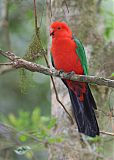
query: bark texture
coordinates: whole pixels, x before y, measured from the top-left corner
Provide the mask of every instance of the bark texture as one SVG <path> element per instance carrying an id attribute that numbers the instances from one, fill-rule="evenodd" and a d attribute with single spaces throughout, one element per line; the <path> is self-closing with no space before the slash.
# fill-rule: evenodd
<path id="1" fill-rule="evenodd" d="M 79 75 L 72 73 L 71 74 L 59 71 L 55 69 L 50 69 L 49 67 L 45 67 L 41 65 L 34 63 L 30 61 L 28 61 L 15 55 L 14 53 L 7 51 L 9 52 L 5 52 L 1 50 L 0 51 L 0 55 L 4 55 L 3 56 L 8 58 L 11 62 L 1 63 L 0 62 L 0 66 L 3 66 L 3 69 L 0 69 L 0 74 L 3 74 L 4 72 L 8 72 L 15 69 L 19 69 L 21 68 L 26 69 L 32 72 L 38 72 L 42 73 L 46 75 L 62 78 L 63 78 L 75 81 L 84 82 L 93 83 L 94 85 L 96 84 L 102 86 L 102 85 L 105 86 L 114 88 L 114 80 L 110 79 L 108 79 L 101 77 L 93 76 Z M 6 67 L 8 68 L 5 68 Z"/>

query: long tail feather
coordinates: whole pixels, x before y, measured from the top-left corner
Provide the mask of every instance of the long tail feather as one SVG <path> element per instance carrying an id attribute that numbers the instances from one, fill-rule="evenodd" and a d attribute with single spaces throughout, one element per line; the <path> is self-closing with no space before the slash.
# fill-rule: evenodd
<path id="1" fill-rule="evenodd" d="M 88 136 L 95 137 L 97 135 L 99 135 L 99 129 L 98 125 L 94 111 L 95 108 L 96 110 L 96 104 L 93 97 L 90 89 L 88 85 L 87 90 L 84 96 L 84 101 L 80 101 L 79 97 L 75 95 L 73 91 L 72 90 L 68 88 L 69 92 L 72 105 L 75 118 L 75 120 L 76 120 L 79 132 L 84 134 Z"/>

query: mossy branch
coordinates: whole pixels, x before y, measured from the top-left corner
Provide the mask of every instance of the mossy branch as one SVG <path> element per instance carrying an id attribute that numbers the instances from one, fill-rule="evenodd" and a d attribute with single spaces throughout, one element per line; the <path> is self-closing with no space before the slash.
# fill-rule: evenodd
<path id="1" fill-rule="evenodd" d="M 17 56 L 13 53 L 8 51 L 9 52 L 5 52 L 1 50 L 0 49 L 0 54 L 6 57 L 11 61 L 10 65 L 12 65 L 12 68 L 15 69 L 23 68 L 28 70 L 32 72 L 37 72 L 47 75 L 57 77 L 64 79 L 68 79 L 73 81 L 84 82 L 95 84 L 97 85 L 110 87 L 114 88 L 114 80 L 103 78 L 104 77 L 91 76 L 72 74 L 67 73 L 63 72 L 53 69 L 48 68 L 38 64 L 27 61 Z M 4 63 L 0 64 L 3 65 L 3 64 Z"/>

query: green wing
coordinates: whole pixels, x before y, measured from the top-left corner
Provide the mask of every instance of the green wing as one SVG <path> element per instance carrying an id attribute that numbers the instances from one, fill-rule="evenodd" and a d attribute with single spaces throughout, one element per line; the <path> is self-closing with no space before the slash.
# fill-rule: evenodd
<path id="1" fill-rule="evenodd" d="M 77 45 L 76 52 L 77 53 L 79 57 L 84 70 L 84 74 L 87 75 L 88 74 L 87 61 L 85 51 L 83 46 L 81 42 L 76 38 L 74 38 L 74 42 L 75 41 Z"/>
<path id="2" fill-rule="evenodd" d="M 52 58 L 52 53 L 49 54 L 51 54 L 51 58 L 52 66 L 55 67 L 53 57 Z"/>

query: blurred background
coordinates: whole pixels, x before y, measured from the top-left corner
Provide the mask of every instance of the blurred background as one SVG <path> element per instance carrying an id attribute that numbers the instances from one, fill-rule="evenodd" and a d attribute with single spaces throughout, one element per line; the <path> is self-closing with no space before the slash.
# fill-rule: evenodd
<path id="1" fill-rule="evenodd" d="M 17 113 L 18 109 L 33 110 L 34 107 L 39 106 L 41 109 L 42 114 L 44 114 L 49 115 L 50 111 L 50 92 L 49 81 L 49 77 L 41 74 L 35 73 L 34 74 L 29 76 L 30 83 L 27 83 L 25 90 L 23 94 L 23 85 L 21 89 L 21 81 L 20 72 L 18 71 L 14 71 L 9 73 L 1 75 L 0 84 L 1 95 L 0 98 L 0 110 L 3 114 L 7 114 L 10 112 Z M 33 35 L 35 34 L 34 25 L 34 10 L 33 1 L 29 1 L 29 0 L 27 2 L 22 0 L 14 1 L 8 1 L 7 11 L 5 11 L 5 2 L 1 0 L 0 3 L 0 9 L 1 15 L 0 13 L 1 23 L 7 23 L 8 23 L 8 26 L 3 25 L 1 24 L 0 31 L 0 46 L 4 51 L 10 50 L 15 53 L 19 56 L 23 57 L 26 53 L 28 49 L 28 47 L 31 43 L 33 39 Z M 38 9 L 38 18 L 39 24 L 41 28 L 41 36 L 46 48 L 46 25 L 45 8 L 44 10 L 45 5 L 45 1 L 37 1 L 38 5 L 36 6 L 38 6 L 37 11 Z M 3 12 L 8 12 L 7 18 L 8 22 L 2 22 L 3 20 Z M 44 62 L 42 58 L 40 58 L 38 63 L 44 64 Z M 42 98 L 46 100 L 42 100 L 42 99 Z M 43 13 L 43 18 L 42 16 Z"/>
<path id="2" fill-rule="evenodd" d="M 49 77 L 39 73 L 31 73 L 28 71 L 23 75 L 21 70 L 17 70 L 4 73 L 0 73 L 0 121 L 7 124 L 11 124 L 16 129 L 25 131 L 27 128 L 27 131 L 34 131 L 37 127 L 43 134 L 39 133 L 39 138 L 42 134 L 44 137 L 48 136 L 47 131 L 53 126 L 55 122 L 54 120 L 50 121 L 51 101 L 50 81 Z M 33 40 L 35 32 L 34 21 L 34 10 L 33 1 L 29 0 L 0 0 L 0 48 L 5 51 L 9 50 L 13 52 L 17 55 L 23 57 L 28 51 L 29 47 Z M 104 21 L 104 26 L 102 26 L 104 31 L 103 35 L 107 43 L 114 40 L 114 0 L 99 0 L 98 3 L 101 3 L 100 7 L 98 11 L 102 17 L 102 21 Z M 0 160 L 5 159 L 5 160 L 12 159 L 21 160 L 33 159 L 47 160 L 47 151 L 42 147 L 37 146 L 34 150 L 34 155 L 32 152 L 25 155 L 20 155 L 13 152 L 17 143 L 15 139 L 11 136 L 11 142 L 15 142 L 11 146 L 7 144 L 4 146 L 3 142 L 0 148 L 1 150 Z M 46 28 L 47 30 L 46 21 L 46 0 L 37 0 L 37 5 L 38 23 L 40 27 L 40 36 L 43 43 L 45 50 L 47 45 Z M 26 141 L 29 143 L 27 137 L 21 134 L 21 139 L 23 143 Z M 36 62 L 45 65 L 45 62 L 43 58 L 39 58 Z M 0 62 L 4 62 L 6 59 L 0 55 Z M 111 107 L 114 103 L 112 96 L 111 97 Z M 14 136 L 17 131 L 14 130 L 13 132 L 15 132 L 10 134 Z M 10 147 L 15 147 L 9 152 Z M 109 93 L 113 96 L 113 91 Z M 0 125 L 4 128 L 5 126 Z M 5 133 L 5 127 L 4 130 Z"/>
<path id="3" fill-rule="evenodd" d="M 46 119 L 46 116 L 50 116 L 51 103 L 50 98 L 50 86 L 49 77 L 42 74 L 26 72 L 24 76 L 21 70 L 14 70 L 16 71 L 11 71 L 0 75 L 0 117 L 1 121 L 5 123 L 10 124 L 16 128 L 24 131 L 25 129 L 30 130 L 37 129 L 39 124 L 41 125 L 40 120 L 40 115 Z M 0 48 L 5 51 L 9 50 L 13 52 L 18 56 L 22 57 L 29 51 L 29 46 L 32 42 L 34 38 L 35 33 L 34 16 L 34 6 L 33 1 L 29 0 L 25 1 L 26 0 L 0 0 Z M 40 27 L 40 32 L 43 45 L 46 49 L 47 42 L 46 33 L 46 6 L 45 0 L 36 1 L 37 8 L 38 24 Z M 18 159 L 18 157 L 15 153 L 11 153 L 11 155 L 7 156 L 5 151 L 4 155 L 1 151 L 0 160 L 5 158 L 5 154 L 8 160 L 10 156 L 11 159 Z M 43 149 L 38 152 L 37 159 L 46 159 L 45 153 L 43 154 Z M 27 159 L 26 156 L 19 156 L 21 160 L 31 159 L 32 156 L 28 155 Z M 43 58 L 39 58 L 37 62 L 38 63 L 45 65 L 45 62 Z M 36 119 L 37 123 L 33 124 L 32 114 L 36 114 Z M 0 61 L 3 62 L 6 60 L 5 58 L 0 56 Z M 4 149 L 4 143 L 0 148 L 0 149 Z M 42 128 L 44 127 L 42 124 Z"/>

